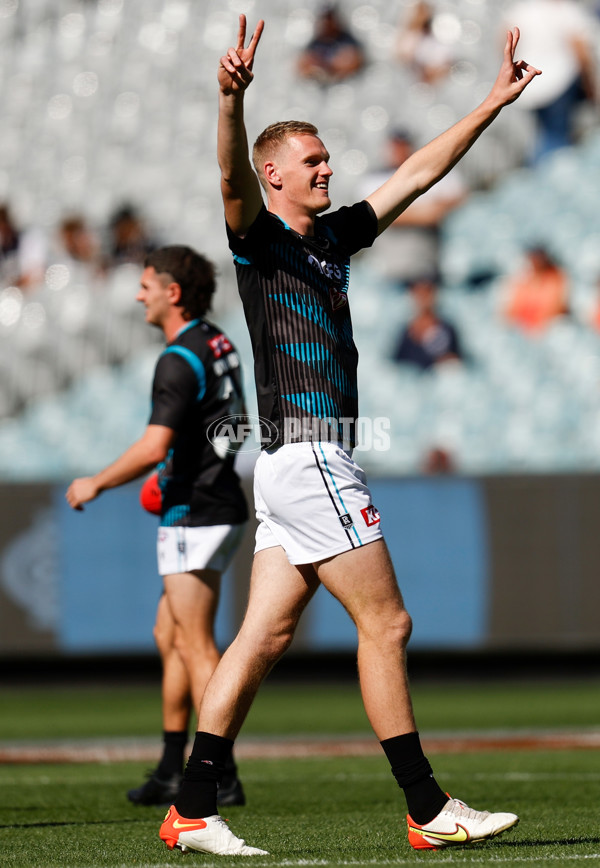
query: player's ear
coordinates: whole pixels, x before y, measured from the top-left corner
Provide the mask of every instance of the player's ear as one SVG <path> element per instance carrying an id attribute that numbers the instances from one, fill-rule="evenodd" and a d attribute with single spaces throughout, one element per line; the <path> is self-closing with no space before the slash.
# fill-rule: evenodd
<path id="1" fill-rule="evenodd" d="M 167 287 L 167 295 L 170 303 L 174 305 L 179 305 L 181 301 L 182 292 L 181 287 L 177 282 L 171 282 Z"/>
<path id="2" fill-rule="evenodd" d="M 267 161 L 264 166 L 264 174 L 266 179 L 269 184 L 275 188 L 279 189 L 281 186 L 281 180 L 278 168 L 276 164 L 271 161 Z"/>

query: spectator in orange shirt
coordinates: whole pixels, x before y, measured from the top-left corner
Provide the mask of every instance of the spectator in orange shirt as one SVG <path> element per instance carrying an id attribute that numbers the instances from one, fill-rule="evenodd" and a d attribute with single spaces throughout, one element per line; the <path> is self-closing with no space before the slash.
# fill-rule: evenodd
<path id="1" fill-rule="evenodd" d="M 526 252 L 525 266 L 508 281 L 508 299 L 505 309 L 505 315 L 509 322 L 527 332 L 540 332 L 555 318 L 568 313 L 568 277 L 564 270 L 544 247 L 531 247 Z"/>

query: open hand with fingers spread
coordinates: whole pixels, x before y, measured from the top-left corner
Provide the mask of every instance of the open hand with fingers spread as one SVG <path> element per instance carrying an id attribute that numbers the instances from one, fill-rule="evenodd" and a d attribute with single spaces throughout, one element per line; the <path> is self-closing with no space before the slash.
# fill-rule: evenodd
<path id="1" fill-rule="evenodd" d="M 246 16 L 240 13 L 239 20 L 238 42 L 235 48 L 231 47 L 225 55 L 221 57 L 218 72 L 218 81 L 222 93 L 228 95 L 245 90 L 251 82 L 253 78 L 252 68 L 256 49 L 264 28 L 264 20 L 259 21 L 247 47 L 245 47 L 246 35 Z"/>
<path id="2" fill-rule="evenodd" d="M 503 61 L 497 78 L 490 93 L 490 98 L 495 100 L 500 108 L 509 104 L 517 99 L 522 92 L 536 76 L 542 74 L 540 70 L 523 60 L 518 61 L 514 60 L 515 51 L 521 34 L 517 26 L 507 32 L 507 37 L 504 49 Z"/>

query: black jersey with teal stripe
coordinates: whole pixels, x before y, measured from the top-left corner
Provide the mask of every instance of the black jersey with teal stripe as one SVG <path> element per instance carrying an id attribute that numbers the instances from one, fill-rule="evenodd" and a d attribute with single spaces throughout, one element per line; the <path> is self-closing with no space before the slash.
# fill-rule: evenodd
<path id="1" fill-rule="evenodd" d="M 165 426 L 175 431 L 176 436 L 166 461 L 159 467 L 159 482 L 162 492 L 161 525 L 207 526 L 243 523 L 247 518 L 246 502 L 233 466 L 235 454 L 209 438 L 211 423 L 221 418 L 243 413 L 243 402 L 239 358 L 228 338 L 215 326 L 199 318 L 187 324 L 161 354 L 156 365 L 152 394 L 152 408 L 149 424 Z"/>
<path id="2" fill-rule="evenodd" d="M 350 258 L 353 253 L 372 244 L 377 234 L 376 216 L 367 201 L 315 218 L 315 236 L 300 236 L 275 215 L 263 208 L 245 237 L 240 239 L 227 230 L 236 268 L 238 284 L 252 343 L 259 415 L 269 420 L 278 430 L 280 443 L 314 440 L 330 440 L 354 446 L 354 422 L 358 415 L 357 374 L 358 353 L 354 343 L 348 300 Z"/>

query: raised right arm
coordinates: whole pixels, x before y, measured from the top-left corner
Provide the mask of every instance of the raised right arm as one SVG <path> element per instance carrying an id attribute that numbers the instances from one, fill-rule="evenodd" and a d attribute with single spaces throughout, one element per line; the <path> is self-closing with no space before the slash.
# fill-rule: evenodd
<path id="1" fill-rule="evenodd" d="M 219 98 L 217 153 L 221 174 L 221 188 L 226 220 L 232 231 L 239 236 L 244 236 L 256 218 L 262 205 L 262 199 L 259 181 L 251 163 L 243 110 L 244 92 L 253 79 L 252 67 L 255 53 L 264 25 L 262 19 L 257 25 L 248 47 L 244 47 L 246 32 L 246 17 L 242 14 L 239 19 L 240 23 L 237 46 L 231 49 L 221 58 L 218 72 Z"/>
<path id="2" fill-rule="evenodd" d="M 516 100 L 522 91 L 541 71 L 524 61 L 514 61 L 514 54 L 519 38 L 519 31 L 516 27 L 507 32 L 502 65 L 497 78 L 489 94 L 479 106 L 443 133 L 411 155 L 382 186 L 367 198 L 378 219 L 379 233 L 386 229 L 412 202 L 446 174 L 464 155 L 505 106 Z"/>

